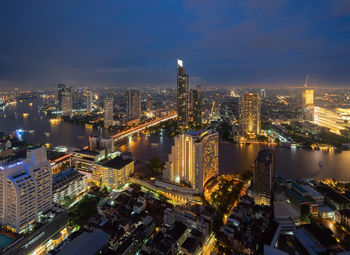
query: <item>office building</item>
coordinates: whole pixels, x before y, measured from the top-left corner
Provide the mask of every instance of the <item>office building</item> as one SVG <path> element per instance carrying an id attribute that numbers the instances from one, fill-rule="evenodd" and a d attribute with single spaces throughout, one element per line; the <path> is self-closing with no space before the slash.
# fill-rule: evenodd
<path id="1" fill-rule="evenodd" d="M 63 93 L 63 91 L 64 93 L 67 88 L 68 87 L 64 84 L 58 84 L 57 89 L 57 103 L 60 109 L 62 106 L 62 101 Z"/>
<path id="2" fill-rule="evenodd" d="M 147 98 L 146 104 L 146 108 L 148 112 L 152 111 L 152 99 L 151 98 Z"/>
<path id="3" fill-rule="evenodd" d="M 260 98 L 259 94 L 255 93 L 244 93 L 243 95 L 242 93 L 239 103 L 239 122 L 241 130 L 243 136 L 255 137 L 260 134 L 260 124 L 261 126 L 260 117 Z"/>
<path id="4" fill-rule="evenodd" d="M 266 98 L 266 90 L 265 89 L 261 89 L 260 92 L 260 97 L 262 98 Z"/>
<path id="5" fill-rule="evenodd" d="M 255 203 L 258 204 L 262 204 L 266 205 L 271 206 L 273 198 L 272 197 L 274 177 L 274 155 L 272 151 L 268 150 L 263 150 L 259 152 L 254 164 L 253 182 Z"/>
<path id="6" fill-rule="evenodd" d="M 122 153 L 121 155 L 114 158 L 97 166 L 102 176 L 102 184 L 115 189 L 119 188 L 125 184 L 129 178 L 129 177 L 134 171 L 134 161 L 130 153 Z"/>
<path id="7" fill-rule="evenodd" d="M 65 116 L 70 116 L 72 113 L 73 107 L 72 90 L 71 88 L 67 88 L 63 91 L 62 96 L 62 115 Z"/>
<path id="8" fill-rule="evenodd" d="M 131 89 L 127 91 L 126 97 L 127 101 L 128 117 L 132 119 L 140 119 L 141 117 L 141 94 L 140 90 L 136 89 Z"/>
<path id="9" fill-rule="evenodd" d="M 111 137 L 104 137 L 97 135 L 90 135 L 89 138 L 89 142 L 88 147 L 89 151 L 95 152 L 103 150 L 105 150 L 106 155 L 114 152 L 114 139 Z"/>
<path id="10" fill-rule="evenodd" d="M 202 100 L 201 95 L 200 86 L 197 86 L 196 89 L 192 89 L 191 91 L 192 105 L 192 116 L 193 126 L 196 127 L 200 127 L 202 122 Z"/>
<path id="11" fill-rule="evenodd" d="M 188 74 L 186 74 L 186 71 L 182 60 L 178 59 L 177 62 L 177 105 L 178 123 L 178 127 L 179 129 L 183 129 L 187 128 L 188 124 Z"/>
<path id="12" fill-rule="evenodd" d="M 92 96 L 92 92 L 89 90 L 87 90 L 86 95 L 86 111 L 89 115 L 92 111 L 92 104 L 93 102 L 92 99 L 93 101 Z"/>
<path id="13" fill-rule="evenodd" d="M 339 108 L 333 109 L 329 109 L 321 107 L 314 107 L 314 123 L 319 126 L 322 127 L 328 128 L 330 132 L 338 134 L 341 134 L 341 130 L 345 130 L 350 127 L 349 121 L 350 119 L 350 109 Z"/>
<path id="14" fill-rule="evenodd" d="M 39 215 L 51 209 L 52 207 L 52 176 L 50 164 L 46 155 L 46 149 L 43 147 L 34 148 L 28 149 L 26 153 L 26 158 L 22 158 L 12 162 L 8 162 L 5 164 L 0 166 L 0 195 L 1 199 L 0 206 L 0 224 L 6 226 L 13 231 L 18 232 L 27 231 L 32 223 L 37 221 Z"/>
<path id="15" fill-rule="evenodd" d="M 104 101 L 104 126 L 107 127 L 113 126 L 113 98 L 111 98 L 107 97 Z"/>
<path id="16" fill-rule="evenodd" d="M 206 182 L 208 180 L 212 177 L 218 174 L 218 133 L 210 130 L 204 131 L 184 132 L 175 137 L 174 142 L 168 162 L 166 164 L 166 168 L 163 172 L 163 179 L 168 180 L 175 183 L 182 184 L 198 193 L 201 193 Z"/>

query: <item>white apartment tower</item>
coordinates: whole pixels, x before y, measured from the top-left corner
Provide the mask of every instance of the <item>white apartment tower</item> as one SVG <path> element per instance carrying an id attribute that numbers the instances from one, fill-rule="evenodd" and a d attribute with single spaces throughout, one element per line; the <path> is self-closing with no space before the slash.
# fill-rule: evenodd
<path id="1" fill-rule="evenodd" d="M 72 108 L 73 108 L 72 104 L 73 99 L 72 98 L 72 93 L 71 88 L 68 88 L 63 92 L 62 97 L 62 115 L 65 116 L 70 116 L 72 113 Z"/>
<path id="2" fill-rule="evenodd" d="M 52 207 L 52 174 L 50 165 L 46 155 L 46 149 L 43 147 L 38 147 L 36 148 L 28 149 L 26 158 L 10 162 L 0 166 L 0 224 L 8 227 L 16 232 L 21 232 L 26 230 L 33 222 L 37 220 L 39 215 L 51 209 Z"/>
<path id="3" fill-rule="evenodd" d="M 104 126 L 106 127 L 113 126 L 113 98 L 106 98 L 104 101 Z"/>
<path id="4" fill-rule="evenodd" d="M 210 130 L 201 131 L 185 132 L 175 137 L 171 153 L 168 161 L 166 164 L 166 168 L 163 172 L 163 179 L 178 183 L 182 183 L 185 184 L 191 188 L 197 193 L 203 192 L 203 187 L 208 179 L 218 174 L 218 144 L 219 142 L 218 133 Z"/>

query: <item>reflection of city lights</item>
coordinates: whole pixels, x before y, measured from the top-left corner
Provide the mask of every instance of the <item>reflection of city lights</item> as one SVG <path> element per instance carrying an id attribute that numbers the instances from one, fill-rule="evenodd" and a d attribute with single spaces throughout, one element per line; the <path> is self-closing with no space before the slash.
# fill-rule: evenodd
<path id="1" fill-rule="evenodd" d="M 22 129 L 18 129 L 14 132 L 16 132 L 16 136 L 18 140 L 22 141 L 23 139 L 24 131 Z"/>

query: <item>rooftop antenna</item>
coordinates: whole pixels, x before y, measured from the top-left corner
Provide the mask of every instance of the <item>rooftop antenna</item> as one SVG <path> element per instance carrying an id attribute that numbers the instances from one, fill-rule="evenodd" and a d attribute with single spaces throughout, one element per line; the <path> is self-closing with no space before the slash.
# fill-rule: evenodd
<path id="1" fill-rule="evenodd" d="M 305 89 L 307 89 L 307 85 L 309 77 L 309 75 L 307 73 L 305 84 L 304 85 Z"/>

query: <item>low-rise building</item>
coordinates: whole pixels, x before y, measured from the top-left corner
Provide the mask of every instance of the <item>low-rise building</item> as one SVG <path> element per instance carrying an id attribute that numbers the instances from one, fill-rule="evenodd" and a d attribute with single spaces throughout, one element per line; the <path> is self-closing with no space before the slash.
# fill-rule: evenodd
<path id="1" fill-rule="evenodd" d="M 348 227 L 350 227 L 350 209 L 340 209 L 342 210 L 335 211 L 335 220 L 338 224 L 342 224 Z"/>
<path id="2" fill-rule="evenodd" d="M 325 196 L 325 203 L 327 204 L 334 209 L 337 210 L 345 209 L 350 208 L 350 199 L 346 198 L 346 197 L 330 187 L 326 185 L 322 184 L 321 184 L 317 186 L 317 190 Z"/>
<path id="3" fill-rule="evenodd" d="M 134 171 L 134 160 L 131 158 L 129 153 L 125 154 L 123 154 L 107 161 L 97 166 L 98 172 L 101 173 L 102 181 L 103 184 L 109 187 L 114 188 L 119 188 L 124 185 L 127 181 L 129 177 Z"/>
<path id="4" fill-rule="evenodd" d="M 53 201 L 56 203 L 63 203 L 66 198 L 68 197 L 73 200 L 78 196 L 83 193 L 87 190 L 87 177 L 79 172 L 73 168 L 68 168 L 54 175 L 53 176 Z"/>

